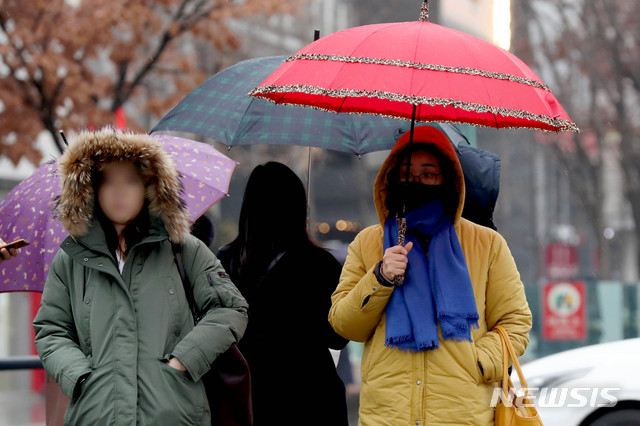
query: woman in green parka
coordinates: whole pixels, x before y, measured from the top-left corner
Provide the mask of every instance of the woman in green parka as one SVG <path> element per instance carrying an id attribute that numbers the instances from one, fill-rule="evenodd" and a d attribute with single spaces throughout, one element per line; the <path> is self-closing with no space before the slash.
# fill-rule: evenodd
<path id="1" fill-rule="evenodd" d="M 109 130 L 81 133 L 58 161 L 62 187 L 56 206 L 57 216 L 69 233 L 51 265 L 43 293 L 40 309 L 33 323 L 36 335 L 35 344 L 47 373 L 54 378 L 71 401 L 65 415 L 65 425 L 210 425 L 210 412 L 204 387 L 200 380 L 216 357 L 240 340 L 247 324 L 247 305 L 217 259 L 205 245 L 189 234 L 190 219 L 182 198 L 178 172 L 159 142 L 145 135 L 124 134 Z M 171 244 L 180 243 L 185 267 L 202 319 L 194 326 Z"/>

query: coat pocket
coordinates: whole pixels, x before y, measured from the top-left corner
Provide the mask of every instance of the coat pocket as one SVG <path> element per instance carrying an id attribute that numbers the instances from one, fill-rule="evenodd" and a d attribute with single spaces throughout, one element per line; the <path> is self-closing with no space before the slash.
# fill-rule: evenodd
<path id="1" fill-rule="evenodd" d="M 187 371 L 178 370 L 170 366 L 164 360 L 159 359 L 160 378 L 162 389 L 158 391 L 164 393 L 165 404 L 163 404 L 165 409 L 159 419 L 165 422 L 157 424 L 171 424 L 172 422 L 166 423 L 171 419 L 177 421 L 172 424 L 181 424 L 183 419 L 188 419 L 196 424 L 200 423 L 205 411 L 205 405 L 208 404 L 203 383 L 200 381 L 194 382 Z"/>
<path id="2" fill-rule="evenodd" d="M 109 403 L 104 401 L 110 399 L 105 397 L 104 391 L 108 388 L 109 374 L 106 368 L 99 369 L 95 369 L 92 365 L 91 372 L 80 386 L 79 392 L 76 400 L 71 400 L 65 412 L 64 419 L 64 424 L 83 424 L 83 422 L 89 422 L 93 424 L 93 420 L 105 414 L 109 409 Z"/>
<path id="3" fill-rule="evenodd" d="M 457 376 L 461 379 L 471 384 L 479 385 L 483 383 L 483 378 L 478 365 L 478 354 L 476 344 L 472 341 L 453 342 L 447 341 L 440 342 L 441 347 L 433 350 L 433 359 L 437 358 L 437 362 L 441 365 L 445 365 L 449 362 L 455 362 L 457 369 Z"/>
<path id="4" fill-rule="evenodd" d="M 481 370 L 479 363 L 478 353 L 478 349 L 474 342 L 470 342 L 470 344 L 472 348 L 474 363 L 473 370 L 475 373 L 474 378 L 476 379 L 476 383 L 479 385 L 484 383 L 484 376 Z"/>

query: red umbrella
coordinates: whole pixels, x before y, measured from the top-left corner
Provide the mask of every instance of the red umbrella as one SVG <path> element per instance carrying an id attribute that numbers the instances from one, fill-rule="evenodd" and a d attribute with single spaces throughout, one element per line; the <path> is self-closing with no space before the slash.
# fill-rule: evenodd
<path id="1" fill-rule="evenodd" d="M 523 62 L 511 53 L 488 42 L 461 32 L 428 22 L 428 7 L 425 1 L 420 21 L 360 26 L 329 35 L 307 46 L 291 57 L 250 94 L 279 103 L 307 106 L 339 112 L 366 113 L 391 116 L 418 121 L 444 121 L 459 122 L 498 128 L 520 127 L 554 131 L 579 131 L 545 83 Z"/>
<path id="2" fill-rule="evenodd" d="M 361 26 L 335 33 L 316 41 L 289 58 L 259 86 L 250 92 L 251 96 L 262 97 L 277 103 L 305 106 L 338 112 L 375 114 L 412 120 L 410 141 L 413 142 L 413 126 L 416 121 L 459 122 L 498 128 L 531 128 L 549 131 L 579 131 L 545 83 L 523 62 L 507 51 L 473 36 L 428 22 L 428 1 L 424 0 L 419 21 Z M 398 243 L 404 245 L 406 219 L 403 211 L 399 218 L 399 232 Z M 403 277 L 396 277 L 396 283 L 401 285 Z"/>

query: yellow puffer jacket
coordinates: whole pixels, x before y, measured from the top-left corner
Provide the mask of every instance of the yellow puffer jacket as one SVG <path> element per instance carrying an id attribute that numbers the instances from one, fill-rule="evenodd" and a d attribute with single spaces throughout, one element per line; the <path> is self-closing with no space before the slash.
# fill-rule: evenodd
<path id="1" fill-rule="evenodd" d="M 501 343 L 497 333 L 489 330 L 500 323 L 508 332 L 518 356 L 523 354 L 529 341 L 528 334 L 531 327 L 531 314 L 515 262 L 503 237 L 491 229 L 477 225 L 461 217 L 464 201 L 464 180 L 459 162 L 449 142 L 440 135 L 435 135 L 431 127 L 417 127 L 414 142 L 424 143 L 438 139 L 434 145 L 450 160 L 455 170 L 459 201 L 455 222 L 455 228 L 465 256 L 479 313 L 479 329 L 472 329 L 473 342 L 444 340 L 440 332 L 440 347 L 431 351 L 407 352 L 385 346 L 385 308 L 394 288 L 379 285 L 373 271 L 383 255 L 383 225 L 388 212 L 385 202 L 387 194 L 387 175 L 408 143 L 408 137 L 402 136 L 381 168 L 374 185 L 375 202 L 380 224 L 365 229 L 359 233 L 351 244 L 338 287 L 333 294 L 329 320 L 336 331 L 345 338 L 365 343 L 361 369 L 362 381 L 360 400 L 360 425 L 384 426 L 423 425 L 494 425 L 494 409 L 490 406 L 494 387 L 501 376 Z"/>

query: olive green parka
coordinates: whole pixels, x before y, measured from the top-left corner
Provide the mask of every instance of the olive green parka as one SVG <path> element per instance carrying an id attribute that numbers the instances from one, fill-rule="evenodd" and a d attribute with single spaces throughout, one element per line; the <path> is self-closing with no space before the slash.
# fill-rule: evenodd
<path id="1" fill-rule="evenodd" d="M 201 242 L 189 234 L 189 217 L 181 198 L 177 170 L 158 142 L 147 136 L 119 134 L 109 130 L 95 133 L 82 133 L 59 160 L 62 188 L 57 204 L 57 214 L 70 235 L 61 245 L 48 273 L 40 308 L 34 321 L 36 348 L 48 374 L 52 376 L 72 401 L 65 415 L 65 424 L 94 425 L 210 425 L 210 412 L 204 387 L 200 380 L 217 356 L 239 341 L 246 327 L 248 306 L 212 252 Z M 129 250 L 122 274 L 108 248 L 101 223 L 92 217 L 95 196 L 91 180 L 92 172 L 106 163 L 123 159 L 140 162 L 147 185 L 147 196 L 151 226 L 146 236 Z M 172 250 L 172 241 L 181 245 L 186 273 L 193 287 L 194 298 L 203 317 L 195 327 Z M 186 372 L 175 369 L 166 364 L 170 357 L 176 357 L 185 365 Z"/>

